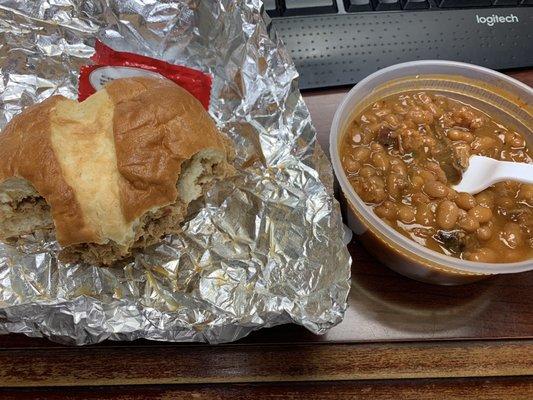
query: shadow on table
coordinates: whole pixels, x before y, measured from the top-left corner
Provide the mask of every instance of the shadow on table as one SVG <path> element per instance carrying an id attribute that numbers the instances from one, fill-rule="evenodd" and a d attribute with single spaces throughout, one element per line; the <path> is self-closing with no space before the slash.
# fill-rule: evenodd
<path id="1" fill-rule="evenodd" d="M 440 286 L 415 281 L 397 274 L 378 262 L 371 259 L 363 248 L 353 242 L 350 246 L 354 261 L 352 269 L 352 282 L 349 302 L 350 308 L 348 312 L 357 314 L 357 319 L 376 329 L 396 331 L 382 333 L 392 339 L 410 339 L 409 333 L 416 333 L 416 338 L 451 338 L 483 336 L 483 331 L 489 330 L 506 317 L 502 315 L 494 315 L 495 311 L 504 312 L 507 300 L 509 281 L 517 278 L 508 276 L 494 277 L 475 283 L 458 286 Z"/>

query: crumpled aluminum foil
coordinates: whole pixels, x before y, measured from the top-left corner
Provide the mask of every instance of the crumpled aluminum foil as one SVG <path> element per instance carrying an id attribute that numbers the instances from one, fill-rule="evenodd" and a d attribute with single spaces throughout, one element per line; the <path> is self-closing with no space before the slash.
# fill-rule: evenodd
<path id="1" fill-rule="evenodd" d="M 240 338 L 257 329 L 290 322 L 299 323 L 318 335 L 341 321 L 346 308 L 351 260 L 344 243 L 340 210 L 332 194 L 332 170 L 317 142 L 308 111 L 297 88 L 297 72 L 281 41 L 270 37 L 260 12 L 261 1 L 95 0 L 0 0 L 0 128 L 27 106 L 57 93 L 76 99 L 79 68 L 89 63 L 96 37 L 113 49 L 141 54 L 206 71 L 214 77 L 210 112 L 219 126 L 236 144 L 238 174 L 234 180 L 218 184 L 195 209 L 180 235 L 166 237 L 161 244 L 149 249 L 123 268 L 104 268 L 87 265 L 65 265 L 58 261 L 56 240 L 43 234 L 28 236 L 13 246 L 0 244 L 0 333 L 19 332 L 31 336 L 45 336 L 58 342 L 82 345 L 106 340 L 133 340 L 138 338 L 171 341 L 229 342 Z"/>

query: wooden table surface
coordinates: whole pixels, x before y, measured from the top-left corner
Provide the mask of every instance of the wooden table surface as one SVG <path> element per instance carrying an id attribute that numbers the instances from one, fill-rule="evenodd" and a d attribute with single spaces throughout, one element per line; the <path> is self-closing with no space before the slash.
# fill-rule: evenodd
<path id="1" fill-rule="evenodd" d="M 444 287 L 424 284 L 402 277 L 376 262 L 357 242 L 348 245 L 353 258 L 352 281 L 348 310 L 343 322 L 322 336 L 314 336 L 301 327 L 290 325 L 261 330 L 236 343 L 214 346 L 195 344 L 173 344 L 144 341 L 130 342 L 105 342 L 99 345 L 78 348 L 62 346 L 48 341 L 14 334 L 0 337 L 0 399 L 62 398 L 107 399 L 191 398 L 244 399 L 248 398 L 307 399 L 533 399 L 533 273 L 504 275 L 466 286 Z M 335 108 L 349 88 L 309 91 L 304 94 L 319 134 L 319 141 L 324 144 Z M 533 87 L 533 69 L 508 73 Z"/>

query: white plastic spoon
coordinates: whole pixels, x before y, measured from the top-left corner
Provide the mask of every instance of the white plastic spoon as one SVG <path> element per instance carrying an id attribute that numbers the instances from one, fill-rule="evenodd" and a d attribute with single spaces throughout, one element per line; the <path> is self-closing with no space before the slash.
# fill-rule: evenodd
<path id="1" fill-rule="evenodd" d="M 463 173 L 461 182 L 452 188 L 458 192 L 466 192 L 470 194 L 475 194 L 498 182 L 509 180 L 525 183 L 533 183 L 533 164 L 515 162 L 501 161 L 492 158 L 481 156 L 472 156 L 469 160 L 469 166 Z"/>

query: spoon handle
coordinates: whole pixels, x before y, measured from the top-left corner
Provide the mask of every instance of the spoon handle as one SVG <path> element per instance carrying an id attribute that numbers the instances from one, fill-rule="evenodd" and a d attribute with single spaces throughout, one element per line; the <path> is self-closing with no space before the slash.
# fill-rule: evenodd
<path id="1" fill-rule="evenodd" d="M 506 180 L 511 180 L 520 182 L 533 184 L 533 164 L 513 162 L 499 161 L 493 175 L 493 183 L 494 183 Z"/>

